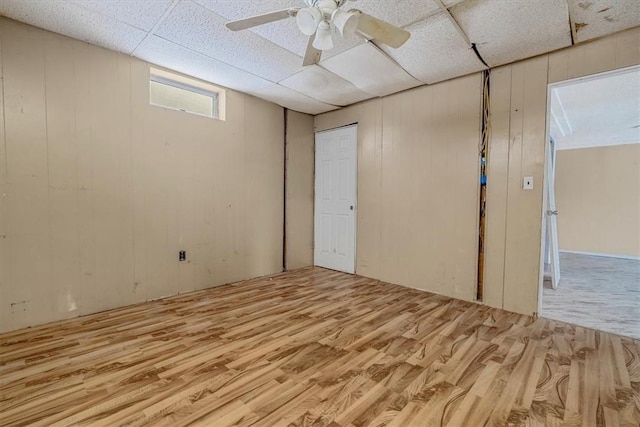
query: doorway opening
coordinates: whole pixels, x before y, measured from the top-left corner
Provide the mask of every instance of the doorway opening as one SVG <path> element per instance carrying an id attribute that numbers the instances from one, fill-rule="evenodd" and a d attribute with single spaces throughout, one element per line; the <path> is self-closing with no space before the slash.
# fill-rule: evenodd
<path id="1" fill-rule="evenodd" d="M 357 124 L 347 126 L 316 133 L 315 142 L 315 195 L 314 218 L 314 265 L 348 273 L 355 274 L 356 248 L 357 172 Z"/>
<path id="2" fill-rule="evenodd" d="M 541 310 L 542 317 L 640 339 L 640 66 L 549 85 L 547 115 L 548 131 L 546 165 L 546 236 L 544 244 L 545 263 Z"/>

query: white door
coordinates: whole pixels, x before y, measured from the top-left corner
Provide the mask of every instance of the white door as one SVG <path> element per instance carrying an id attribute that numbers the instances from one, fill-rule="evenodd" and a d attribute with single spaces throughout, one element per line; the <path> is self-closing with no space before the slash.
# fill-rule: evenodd
<path id="1" fill-rule="evenodd" d="M 356 193 L 357 143 L 357 124 L 345 127 L 316 133 L 315 144 L 315 190 L 314 239 L 314 265 L 349 273 L 355 274 Z"/>
<path id="2" fill-rule="evenodd" d="M 551 283 L 553 289 L 557 289 L 560 279 L 560 273 L 559 254 L 557 232 L 557 221 L 556 217 L 558 213 L 556 209 L 555 196 L 555 145 L 553 141 L 547 144 L 546 162 L 547 168 L 548 184 L 547 193 L 548 197 L 547 204 L 548 208 L 546 213 L 547 217 L 548 243 L 551 272 Z"/>

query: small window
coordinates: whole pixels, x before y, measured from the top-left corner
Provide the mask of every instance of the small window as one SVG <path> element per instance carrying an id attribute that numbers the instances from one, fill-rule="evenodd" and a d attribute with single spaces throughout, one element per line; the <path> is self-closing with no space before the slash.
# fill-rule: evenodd
<path id="1" fill-rule="evenodd" d="M 194 79 L 189 78 L 176 74 L 153 68 L 150 69 L 150 104 L 184 112 L 224 120 L 224 90 L 210 84 Z"/>

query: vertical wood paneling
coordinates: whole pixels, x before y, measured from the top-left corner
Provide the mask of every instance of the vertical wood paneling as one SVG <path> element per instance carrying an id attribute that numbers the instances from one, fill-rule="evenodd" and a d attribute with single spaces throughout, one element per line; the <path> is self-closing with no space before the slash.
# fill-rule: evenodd
<path id="1" fill-rule="evenodd" d="M 504 281 L 505 244 L 507 221 L 507 203 L 509 168 L 510 134 L 511 86 L 512 66 L 506 66 L 492 71 L 491 77 L 490 138 L 488 152 L 487 174 L 488 178 L 486 206 L 485 270 L 485 278 L 483 302 L 493 307 L 501 308 L 503 304 Z"/>
<path id="2" fill-rule="evenodd" d="M 247 181 L 252 184 L 247 186 L 246 205 L 251 207 L 246 212 L 245 232 L 248 240 L 246 264 L 248 277 L 262 276 L 282 267 L 284 200 L 283 190 L 284 186 L 284 132 L 283 109 L 273 104 L 251 97 L 245 97 L 245 114 L 251 125 L 246 127 L 245 166 L 247 173 Z M 264 129 L 271 129 L 274 131 L 266 134 Z"/>
<path id="3" fill-rule="evenodd" d="M 3 70 L 7 172 L 6 205 L 7 237 L 6 256 L 8 260 L 7 281 L 10 285 L 7 300 L 3 300 L 4 309 L 10 312 L 13 324 L 19 327 L 42 322 L 47 318 L 45 314 L 54 310 L 54 294 L 46 284 L 51 274 L 47 146 L 45 76 L 45 60 L 43 32 L 7 21 L 2 24 Z M 26 44 L 30 49 L 23 49 Z"/>
<path id="4" fill-rule="evenodd" d="M 357 272 L 362 275 L 470 300 L 475 297 L 477 259 L 478 155 L 480 116 L 480 74 L 387 97 L 316 117 L 316 131 L 358 122 L 358 197 Z"/>
<path id="5" fill-rule="evenodd" d="M 5 138 L 5 130 L 4 125 L 5 121 L 4 108 L 4 102 L 0 102 L 0 301 L 6 301 L 10 296 L 8 284 L 9 277 L 8 272 L 9 268 L 8 257 L 7 223 L 6 219 L 7 213 L 7 172 L 6 168 L 7 164 Z M 0 20 L 0 100 L 4 101 L 4 83 L 2 55 L 3 49 L 3 24 Z M 9 312 L 5 309 L 0 309 L 0 324 L 7 324 L 9 321 Z"/>
<path id="6" fill-rule="evenodd" d="M 228 134 L 224 141 L 229 161 L 225 162 L 225 180 L 235 182 L 234 186 L 226 185 L 228 206 L 226 218 L 227 222 L 227 260 L 228 282 L 235 282 L 241 280 L 245 277 L 246 263 L 246 244 L 245 225 L 247 221 L 246 213 L 250 204 L 243 192 L 238 192 L 235 188 L 246 188 L 248 166 L 245 162 L 246 151 L 247 147 L 245 143 L 247 130 L 246 117 L 253 119 L 251 115 L 247 116 L 246 102 L 243 96 L 232 94 L 228 99 L 238 108 L 228 107 L 230 116 L 227 120 L 231 120 L 239 125 L 227 127 Z M 282 130 L 276 143 L 280 143 L 279 147 L 271 147 L 276 153 L 278 157 L 274 157 L 275 163 L 271 163 L 269 158 L 264 160 L 268 165 L 280 164 L 279 172 L 284 175 L 283 151 L 284 145 L 284 131 Z M 272 226 L 278 224 L 279 233 L 275 234 L 273 244 L 281 248 L 283 231 L 281 214 L 279 224 L 277 218 L 270 218 Z M 264 185 L 277 185 L 283 178 L 279 181 L 267 180 Z M 282 266 L 280 250 L 278 262 L 273 267 Z M 281 116 L 272 123 L 283 123 L 283 117 Z M 253 136 L 262 143 L 267 143 L 264 139 Z M 261 243 L 268 247 L 270 242 L 266 241 Z M 250 110 L 248 114 L 261 114 Z M 283 184 L 277 189 L 282 190 Z M 272 268 L 267 271 L 276 271 Z M 282 109 L 277 110 L 282 114 Z M 271 202 L 276 204 L 276 199 Z M 282 201 L 279 208 L 283 207 Z M 278 238 L 280 242 L 276 242 Z"/>
<path id="7" fill-rule="evenodd" d="M 309 115 L 287 110 L 286 149 L 286 232 L 286 256 L 285 263 L 287 270 L 291 270 L 313 265 L 313 259 L 314 183 L 314 158 L 315 154 L 314 131 L 314 117 Z"/>
<path id="8" fill-rule="evenodd" d="M 6 129 L 0 128 L 0 191 L 4 196 L 0 207 L 0 330 L 4 331 L 102 310 L 280 271 L 282 266 L 283 194 L 283 108 L 236 92 L 227 91 L 227 121 L 218 121 L 149 105 L 148 81 L 149 65 L 135 59 L 8 20 L 0 18 L 3 113 Z M 187 262 L 178 263 L 178 249 L 187 250 Z"/>
<path id="9" fill-rule="evenodd" d="M 640 64 L 640 28 L 635 28 L 611 36 L 558 51 L 549 54 L 549 84 L 598 73 Z"/>
<path id="10" fill-rule="evenodd" d="M 437 245 L 434 237 L 435 229 L 434 224 L 438 217 L 438 210 L 434 209 L 434 204 L 429 201 L 421 202 L 423 195 L 433 186 L 427 185 L 439 177 L 438 163 L 434 159 L 434 146 L 438 140 L 437 135 L 428 131 L 434 127 L 434 110 L 437 106 L 436 96 L 438 87 L 431 89 L 423 89 L 419 91 L 411 92 L 415 100 L 415 108 L 421 113 L 413 115 L 417 118 L 417 132 L 421 138 L 414 145 L 410 168 L 412 172 L 411 197 L 413 201 L 408 223 L 412 224 L 415 234 L 424 237 L 416 239 L 411 239 L 409 282 L 413 287 L 424 287 L 425 280 L 433 280 L 434 269 L 430 263 L 425 263 L 425 258 L 434 258 Z"/>
<path id="11" fill-rule="evenodd" d="M 99 302 L 95 302 L 98 310 L 124 305 L 134 289 L 133 270 L 130 266 L 132 255 L 131 235 L 132 231 L 131 212 L 131 194 L 127 178 L 130 166 L 129 162 L 123 160 L 123 153 L 129 152 L 130 130 L 130 69 L 121 62 L 122 57 L 101 49 L 91 49 L 90 78 L 90 143 L 92 151 L 93 203 L 93 223 L 95 254 L 94 286 L 93 295 L 99 296 Z"/>
<path id="12" fill-rule="evenodd" d="M 471 193 L 472 186 L 460 185 L 469 166 L 462 167 L 460 161 L 471 150 L 477 154 L 475 147 L 437 145 L 440 140 L 465 141 L 458 129 L 476 122 L 462 116 L 462 111 L 477 111 L 461 105 L 465 102 L 480 104 L 480 91 L 461 90 L 457 80 L 419 89 L 316 116 L 316 130 L 323 130 L 359 121 L 358 231 L 357 270 L 359 274 L 417 287 L 424 282 L 429 290 L 462 298 L 465 291 L 456 290 L 455 275 L 467 268 L 476 268 L 469 255 L 452 270 L 446 268 L 451 253 L 461 254 L 462 241 L 477 233 L 476 227 L 460 227 L 460 212 L 476 208 L 477 193 Z M 491 138 L 489 149 L 487 208 L 487 231 L 485 265 L 485 304 L 530 315 L 537 310 L 542 226 L 547 83 L 625 67 L 640 63 L 640 29 L 632 29 L 612 36 L 499 68 L 492 72 Z M 431 205 L 417 204 L 391 190 L 394 186 L 409 185 L 399 190 L 408 194 L 423 191 L 418 184 L 422 179 L 437 187 L 442 199 L 430 197 Z M 533 176 L 536 184 L 533 191 L 522 191 L 523 176 Z M 396 211 L 406 214 L 405 206 L 411 206 L 406 222 L 410 224 L 412 233 L 407 233 L 405 223 L 399 223 Z M 479 141 L 480 128 L 467 128 L 465 135 Z M 409 276 L 403 271 L 407 247 L 410 259 Z M 366 148 L 378 145 L 375 135 L 382 135 L 382 146 L 372 152 Z M 429 236 L 419 241 L 407 240 L 407 235 Z M 381 105 L 379 114 L 371 111 L 372 105 Z M 469 188 L 469 193 L 455 193 L 459 188 Z M 409 117 L 413 115 L 419 118 L 419 126 Z M 397 176 L 400 167 L 406 171 L 402 177 Z M 405 135 L 420 135 L 420 139 L 409 137 Z M 373 117 L 382 117 L 379 125 Z M 409 184 L 402 180 L 411 176 Z"/>
<path id="13" fill-rule="evenodd" d="M 540 272 L 541 268 L 540 251 L 543 228 L 541 223 L 543 206 L 544 160 L 547 84 L 630 66 L 640 63 L 640 29 L 633 29 L 615 35 L 493 70 L 492 79 L 492 136 L 490 146 L 490 160 L 487 210 L 487 251 L 486 268 L 488 276 L 484 302 L 490 305 L 528 314 L 537 311 Z M 537 184 L 533 191 L 523 192 L 521 179 L 525 176 L 533 176 Z M 504 162 L 504 134 L 507 123 L 509 127 L 509 160 Z M 508 169 L 509 184 L 505 192 L 501 185 L 504 178 L 505 164 Z M 505 112 L 507 89 L 512 104 L 510 113 Z M 507 206 L 506 217 L 502 218 L 500 211 L 505 202 Z M 504 243 L 501 243 L 504 228 L 506 232 Z"/>
<path id="14" fill-rule="evenodd" d="M 382 137 L 382 163 L 381 198 L 384 202 L 380 206 L 380 215 L 382 219 L 380 226 L 381 245 L 379 262 L 381 267 L 379 279 L 399 284 L 408 285 L 410 228 L 407 219 L 410 207 L 411 199 L 407 193 L 411 170 L 407 165 L 410 158 L 413 139 L 408 134 L 414 130 L 409 126 L 411 97 L 404 97 L 400 94 L 383 98 Z M 366 215 L 366 211 L 360 211 L 361 215 Z"/>
<path id="15" fill-rule="evenodd" d="M 383 116 L 383 100 L 377 99 L 356 106 L 357 116 L 347 116 L 347 124 L 358 122 L 357 203 L 356 262 L 356 269 L 360 274 L 370 277 L 379 277 L 382 269 L 381 255 L 382 249 L 381 233 L 382 219 L 381 206 L 383 202 L 381 195 L 382 187 L 382 166 L 383 156 L 382 152 L 383 136 L 382 124 Z"/>
<path id="16" fill-rule="evenodd" d="M 51 229 L 51 262 L 52 266 L 50 282 L 52 288 L 58 290 L 55 300 L 55 310 L 65 317 L 72 317 L 80 312 L 78 297 L 81 291 L 79 218 L 78 181 L 78 141 L 76 137 L 76 101 L 74 91 L 74 51 L 65 48 L 65 39 L 46 35 L 44 40 L 45 46 L 46 92 L 47 112 L 46 119 L 48 155 L 50 219 Z"/>
<path id="17" fill-rule="evenodd" d="M 92 169 L 93 157 L 91 138 L 91 74 L 90 70 L 92 59 L 90 45 L 78 42 L 73 45 L 74 83 L 73 95 L 76 107 L 75 112 L 75 133 L 77 141 L 77 161 L 76 165 L 78 186 L 77 194 L 79 251 L 78 253 L 80 270 L 80 288 L 78 302 L 80 314 L 91 313 L 91 307 L 89 300 L 94 288 L 95 279 L 94 274 L 96 261 L 95 252 L 95 237 L 93 223 L 93 173 Z"/>
<path id="18" fill-rule="evenodd" d="M 533 314 L 537 309 L 537 298 L 539 281 L 542 224 L 542 201 L 543 195 L 546 118 L 546 86 L 548 65 L 547 56 L 542 56 L 513 65 L 512 78 L 511 127 L 511 147 L 509 159 L 509 177 L 507 207 L 507 221 L 505 255 L 504 309 L 515 312 Z M 534 176 L 534 190 L 522 190 L 523 176 Z"/>
<path id="19" fill-rule="evenodd" d="M 153 131 L 142 126 L 147 120 L 149 92 L 149 85 L 131 85 L 131 120 L 132 124 L 131 135 L 132 199 L 131 209 L 133 217 L 132 231 L 133 241 L 133 260 L 134 270 L 133 297 L 134 301 L 144 301 L 150 298 L 148 288 L 151 284 L 147 274 L 149 258 L 150 251 L 154 250 L 146 239 L 146 223 L 145 218 L 146 214 L 147 196 L 146 176 L 147 172 L 146 161 L 149 156 L 157 156 L 157 153 L 146 153 L 146 137 Z M 131 81 L 138 81 L 144 79 L 148 71 L 146 63 L 131 61 Z M 153 286 L 159 286 L 156 282 Z"/>

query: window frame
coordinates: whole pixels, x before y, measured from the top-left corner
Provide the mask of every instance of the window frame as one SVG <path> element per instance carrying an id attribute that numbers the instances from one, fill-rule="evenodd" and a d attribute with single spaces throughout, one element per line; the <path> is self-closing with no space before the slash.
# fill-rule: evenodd
<path id="1" fill-rule="evenodd" d="M 149 67 L 149 88 L 151 87 L 151 83 L 155 83 L 163 85 L 209 97 L 212 103 L 212 115 L 209 115 L 170 106 L 154 103 L 151 98 L 151 89 L 149 92 L 149 104 L 158 107 L 181 112 L 207 118 L 224 121 L 225 103 L 225 90 L 207 82 L 201 81 L 195 78 L 167 71 L 153 67 Z"/>

